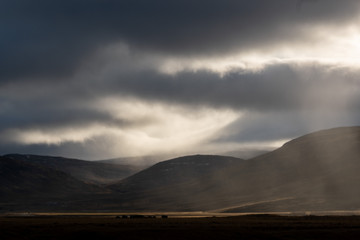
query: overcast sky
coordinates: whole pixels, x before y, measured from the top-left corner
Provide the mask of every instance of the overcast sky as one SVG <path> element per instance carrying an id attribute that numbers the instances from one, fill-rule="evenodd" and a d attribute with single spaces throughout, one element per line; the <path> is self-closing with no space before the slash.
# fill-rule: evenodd
<path id="1" fill-rule="evenodd" d="M 295 137 L 317 130 L 341 126 L 360 125 L 360 1 L 352 0 L 181 0 L 0 0 L 0 154 L 23 153 L 57 155 L 87 159 L 103 159 L 115 157 L 166 154 L 214 153 L 253 148 L 274 148 Z"/>

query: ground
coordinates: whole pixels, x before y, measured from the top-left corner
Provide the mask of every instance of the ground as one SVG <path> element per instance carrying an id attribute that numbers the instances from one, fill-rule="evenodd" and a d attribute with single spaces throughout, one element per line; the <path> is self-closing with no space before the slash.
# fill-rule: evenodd
<path id="1" fill-rule="evenodd" d="M 360 216 L 287 216 L 261 215 L 230 217 L 182 218 L 151 218 L 129 219 L 117 218 L 111 215 L 103 216 L 76 216 L 4 216 L 0 218 L 0 236 L 2 240 L 11 239 L 74 239 L 91 238 L 124 239 L 128 240 L 135 239 L 258 239 L 297 239 L 302 240 L 307 239 L 360 239 Z"/>

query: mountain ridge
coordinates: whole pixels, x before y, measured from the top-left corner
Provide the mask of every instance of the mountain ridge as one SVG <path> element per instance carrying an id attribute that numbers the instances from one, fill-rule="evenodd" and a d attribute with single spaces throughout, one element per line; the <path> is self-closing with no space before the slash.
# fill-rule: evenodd
<path id="1" fill-rule="evenodd" d="M 170 208 L 172 204 L 182 204 L 187 203 L 187 209 L 198 210 L 209 210 L 228 206 L 243 205 L 254 202 L 262 202 L 258 209 L 277 210 L 295 210 L 295 208 L 304 209 L 323 209 L 352 208 L 356 206 L 360 208 L 360 204 L 355 199 L 360 196 L 360 192 L 354 184 L 359 179 L 357 172 L 360 168 L 360 158 L 359 145 L 360 127 L 346 127 L 320 131 L 297 138 L 285 144 L 280 148 L 273 151 L 214 172 L 213 174 L 190 179 L 181 186 L 175 184 L 162 190 L 145 188 L 149 194 L 141 195 L 143 199 L 150 199 L 159 206 L 158 202 L 163 202 L 164 209 Z M 122 182 L 130 181 L 126 186 L 118 185 L 120 192 L 136 192 L 140 181 L 132 181 L 131 177 Z M 289 198 L 286 203 L 277 204 L 272 200 Z M 252 204 L 252 208 L 242 208 L 242 211 L 256 211 L 256 206 Z M 153 177 L 159 174 L 153 172 Z M 179 194 L 186 189 L 185 194 Z"/>
<path id="2" fill-rule="evenodd" d="M 81 197 L 67 199 L 67 209 L 87 209 L 91 211 L 206 211 L 243 212 L 310 211 L 356 210 L 360 208 L 360 190 L 356 183 L 360 181 L 360 127 L 342 127 L 314 132 L 289 141 L 281 147 L 271 152 L 246 160 L 231 157 L 212 155 L 195 155 L 176 158 L 161 162 L 118 181 L 104 185 L 102 189 L 91 189 Z"/>
<path id="3" fill-rule="evenodd" d="M 138 171 L 142 170 L 142 167 L 137 166 L 116 164 L 106 163 L 76 159 L 71 158 L 67 158 L 56 156 L 46 156 L 27 154 L 8 154 L 3 157 L 21 160 L 34 163 L 67 173 L 76 178 L 82 181 L 91 183 L 96 184 L 108 184 L 112 182 L 115 182 L 131 175 Z"/>

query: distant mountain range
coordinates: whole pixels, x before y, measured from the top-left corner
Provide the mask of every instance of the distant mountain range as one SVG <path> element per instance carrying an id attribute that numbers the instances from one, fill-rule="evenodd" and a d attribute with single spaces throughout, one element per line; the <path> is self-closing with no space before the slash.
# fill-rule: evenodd
<path id="1" fill-rule="evenodd" d="M 345 127 L 316 132 L 293 140 L 276 150 L 248 160 L 223 156 L 201 155 L 187 156 L 161 162 L 143 170 L 129 165 L 122 165 L 106 162 L 90 162 L 72 159 L 27 155 L 9 155 L 0 157 L 0 211 L 28 209 L 34 211 L 190 211 L 241 212 L 302 211 L 327 210 L 360 210 L 360 189 L 358 185 L 360 178 L 360 127 Z"/>

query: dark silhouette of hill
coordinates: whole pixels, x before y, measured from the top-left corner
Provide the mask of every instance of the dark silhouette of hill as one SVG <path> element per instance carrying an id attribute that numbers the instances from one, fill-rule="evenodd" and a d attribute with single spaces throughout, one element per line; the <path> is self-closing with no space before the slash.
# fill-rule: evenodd
<path id="1" fill-rule="evenodd" d="M 360 208 L 360 189 L 357 184 L 360 180 L 360 127 L 347 127 L 321 131 L 303 136 L 287 143 L 282 147 L 274 151 L 246 161 L 236 160 L 226 161 L 224 157 L 216 156 L 192 156 L 182 159 L 190 161 L 201 158 L 205 162 L 212 158 L 217 159 L 218 163 L 226 162 L 220 167 L 211 168 L 207 171 L 198 172 L 199 168 L 188 167 L 182 170 L 183 165 L 181 159 L 163 162 L 130 177 L 110 187 L 118 192 L 119 206 L 140 209 L 181 210 L 210 210 L 230 212 L 269 211 L 345 210 L 352 210 Z"/>
<path id="2" fill-rule="evenodd" d="M 1 157 L 2 163 L 0 165 L 1 181 L 5 183 L 0 188 L 0 208 L 7 209 L 10 202 L 15 204 L 10 204 L 11 208 L 16 210 L 23 209 L 28 209 L 46 211 L 54 211 L 54 209 L 62 211 L 82 211 L 85 209 L 92 211 L 118 209 L 132 209 L 133 205 L 136 209 L 154 208 L 155 206 L 144 206 L 138 203 L 149 200 L 149 196 L 145 195 L 151 191 L 158 193 L 159 197 L 167 192 L 167 187 L 180 186 L 200 177 L 229 166 L 237 162 L 242 160 L 230 157 L 216 156 L 203 156 L 199 155 L 195 156 L 183 157 L 159 163 L 151 167 L 120 182 L 122 191 L 116 191 L 118 184 L 100 187 L 80 180 L 69 174 L 77 168 L 81 172 L 81 167 L 86 166 L 87 162 L 78 160 L 55 157 L 38 156 L 30 155 L 12 155 Z M 107 164 L 99 163 L 95 165 L 103 166 Z M 57 205 L 53 205 L 54 201 Z"/>
<path id="3" fill-rule="evenodd" d="M 295 139 L 276 150 L 248 160 L 243 160 L 231 157 L 204 155 L 198 155 L 182 157 L 158 163 L 153 166 L 112 184 L 99 188 L 76 179 L 65 171 L 61 171 L 39 161 L 30 161 L 26 159 L 11 159 L 3 156 L 0 168 L 0 181 L 6 183 L 0 186 L 1 198 L 0 204 L 8 196 L 22 196 L 39 194 L 52 199 L 61 194 L 65 196 L 62 201 L 67 203 L 63 210 L 112 211 L 191 211 L 242 212 L 307 211 L 360 210 L 360 189 L 358 185 L 360 178 L 360 127 L 343 127 L 316 132 Z M 39 206 L 30 206 L 35 210 Z M 77 192 L 76 196 L 68 193 Z"/>
<path id="4" fill-rule="evenodd" d="M 251 188 L 242 186 L 241 190 L 234 191 L 234 195 L 243 195 L 252 196 L 254 202 L 261 202 L 258 204 L 249 205 L 231 210 L 244 211 L 260 211 L 333 210 L 345 209 L 350 210 L 358 209 L 360 205 L 359 199 L 360 195 L 360 190 L 357 185 L 360 179 L 360 127 L 346 127 L 326 130 L 313 133 L 300 137 L 288 142 L 282 147 L 270 153 L 255 158 L 248 162 L 247 170 L 248 174 L 244 173 L 238 175 L 237 180 L 239 183 L 246 176 L 247 181 Z M 233 176 L 239 174 L 239 170 L 235 173 L 230 171 L 228 176 Z"/>
<path id="5" fill-rule="evenodd" d="M 111 191 L 102 186 L 114 181 L 118 181 L 140 170 L 138 166 L 134 166 L 93 162 L 75 159 L 56 157 L 32 155 L 11 154 L 0 157 L 0 211 L 18 210 L 59 211 L 81 211 L 87 207 L 81 203 L 85 199 L 91 203 L 94 208 L 101 208 L 97 200 L 109 195 Z"/>
<path id="6" fill-rule="evenodd" d="M 23 204 L 27 202 L 38 200 L 65 199 L 75 195 L 79 195 L 96 192 L 103 192 L 101 188 L 91 184 L 87 184 L 63 172 L 59 171 L 30 162 L 18 159 L 11 159 L 7 157 L 0 157 L 0 180 L 1 184 L 0 189 L 0 196 L 1 202 L 11 201 L 13 203 Z"/>
<path id="7" fill-rule="evenodd" d="M 145 191 L 151 189 L 182 184 L 186 183 L 221 170 L 235 165 L 243 160 L 238 158 L 212 155 L 195 155 L 191 156 L 185 156 L 161 162 L 154 165 L 121 181 L 117 184 L 110 185 L 111 188 L 116 189 L 120 186 L 124 189 L 128 188 L 132 190 L 136 187 L 136 191 Z"/>
<path id="8" fill-rule="evenodd" d="M 157 164 L 117 183 L 109 186 L 115 192 L 114 198 L 118 199 L 121 206 L 126 208 L 144 210 L 148 209 L 161 210 L 174 210 L 181 211 L 199 209 L 203 209 L 209 202 L 208 200 L 221 197 L 209 183 L 217 182 L 216 173 L 220 173 L 225 170 L 242 164 L 245 160 L 233 157 L 210 155 L 194 155 L 192 156 L 187 156 L 161 162 Z M 228 184 L 222 181 L 221 184 Z"/>
<path id="9" fill-rule="evenodd" d="M 72 159 L 60 157 L 45 156 L 33 155 L 10 154 L 4 156 L 11 159 L 19 160 L 27 162 L 35 163 L 39 165 L 57 170 L 69 174 L 74 177 L 82 181 L 91 183 L 100 184 L 107 184 L 118 181 L 131 175 L 143 169 L 144 167 L 127 164 L 114 164 L 102 162 L 95 162 L 76 159 Z"/>

